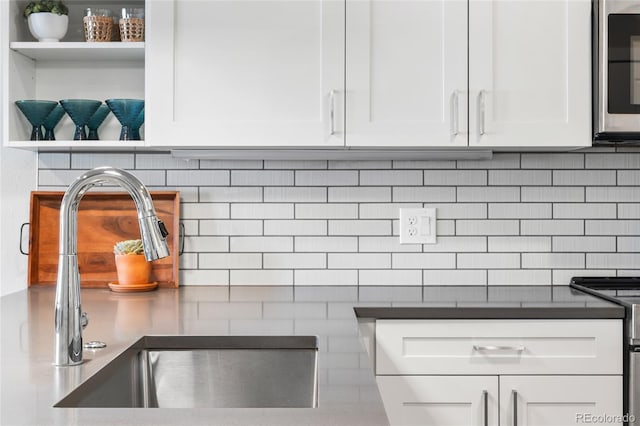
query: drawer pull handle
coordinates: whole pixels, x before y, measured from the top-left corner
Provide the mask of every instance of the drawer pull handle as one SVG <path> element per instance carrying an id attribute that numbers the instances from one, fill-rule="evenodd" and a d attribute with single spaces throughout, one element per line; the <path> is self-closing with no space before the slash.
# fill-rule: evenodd
<path id="1" fill-rule="evenodd" d="M 503 346 L 487 345 L 485 346 L 473 345 L 473 350 L 476 351 L 509 351 L 522 352 L 526 350 L 526 346 Z"/>
<path id="2" fill-rule="evenodd" d="M 512 426 L 517 426 L 518 422 L 518 412 L 517 407 L 518 399 L 518 395 L 517 391 L 513 390 L 512 392 L 513 406 L 513 421 Z"/>

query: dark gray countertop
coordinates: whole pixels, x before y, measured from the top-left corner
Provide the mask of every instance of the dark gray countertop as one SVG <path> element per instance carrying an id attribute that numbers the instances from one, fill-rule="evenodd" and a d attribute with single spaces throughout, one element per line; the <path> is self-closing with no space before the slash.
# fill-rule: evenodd
<path id="1" fill-rule="evenodd" d="M 109 347 L 98 351 L 85 351 L 85 363 L 77 367 L 55 367 L 51 364 L 53 352 L 53 288 L 33 288 L 0 298 L 1 349 L 0 356 L 0 425 L 175 425 L 386 425 L 387 421 L 376 385 L 369 358 L 358 334 L 358 324 L 353 309 L 362 318 L 620 318 L 625 314 L 620 306 L 562 287 L 339 287 L 186 287 L 160 290 L 148 293 L 118 294 L 105 290 L 82 290 L 83 309 L 90 315 L 90 323 L 84 333 L 84 340 L 103 340 Z M 54 404 L 142 336 L 142 335 L 316 335 L 319 339 L 319 407 L 311 409 L 84 409 L 52 408 Z"/>

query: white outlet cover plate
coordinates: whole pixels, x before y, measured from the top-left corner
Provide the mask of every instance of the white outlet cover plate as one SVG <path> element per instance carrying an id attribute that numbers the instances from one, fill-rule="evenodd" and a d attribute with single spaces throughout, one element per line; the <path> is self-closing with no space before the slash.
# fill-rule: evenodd
<path id="1" fill-rule="evenodd" d="M 436 208 L 400 208 L 400 244 L 436 244 Z"/>

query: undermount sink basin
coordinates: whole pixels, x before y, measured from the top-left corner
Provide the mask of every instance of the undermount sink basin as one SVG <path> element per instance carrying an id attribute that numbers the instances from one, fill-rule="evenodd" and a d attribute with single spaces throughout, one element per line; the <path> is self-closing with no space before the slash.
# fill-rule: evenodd
<path id="1" fill-rule="evenodd" d="M 317 338 L 313 336 L 145 336 L 104 367 L 55 405 L 55 407 L 172 408 L 201 408 L 224 407 L 230 408 L 271 407 L 317 407 Z"/>

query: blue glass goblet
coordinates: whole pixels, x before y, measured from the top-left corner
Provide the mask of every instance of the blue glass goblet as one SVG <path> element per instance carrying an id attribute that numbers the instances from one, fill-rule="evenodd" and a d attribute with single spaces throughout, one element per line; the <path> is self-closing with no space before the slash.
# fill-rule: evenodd
<path id="1" fill-rule="evenodd" d="M 44 138 L 41 127 L 47 117 L 57 104 L 57 102 L 53 101 L 29 100 L 17 100 L 15 103 L 18 108 L 24 115 L 32 126 L 32 130 L 30 140 L 43 140 Z"/>
<path id="2" fill-rule="evenodd" d="M 87 136 L 85 127 L 90 119 L 102 103 L 102 101 L 82 99 L 65 99 L 59 101 L 76 126 L 73 140 L 87 140 Z"/>
<path id="3" fill-rule="evenodd" d="M 54 130 L 57 125 L 65 114 L 63 107 L 61 105 L 57 104 L 52 111 L 48 115 L 43 123 L 43 126 L 45 130 L 44 139 L 47 140 L 55 140 Z"/>
<path id="4" fill-rule="evenodd" d="M 100 126 L 110 112 L 110 110 L 108 106 L 102 103 L 97 110 L 90 119 L 87 124 L 87 128 L 89 129 L 88 136 L 88 140 L 99 140 L 98 132 L 97 131 Z"/>
<path id="5" fill-rule="evenodd" d="M 120 123 L 122 127 L 119 139 L 122 140 L 134 140 L 132 133 L 132 125 L 144 107 L 144 100 L 134 99 L 108 99 L 105 101 Z"/>
<path id="6" fill-rule="evenodd" d="M 141 140 L 140 129 L 141 127 L 144 122 L 144 108 L 143 108 L 134 122 L 132 123 L 131 130 L 132 139 L 135 140 Z"/>

